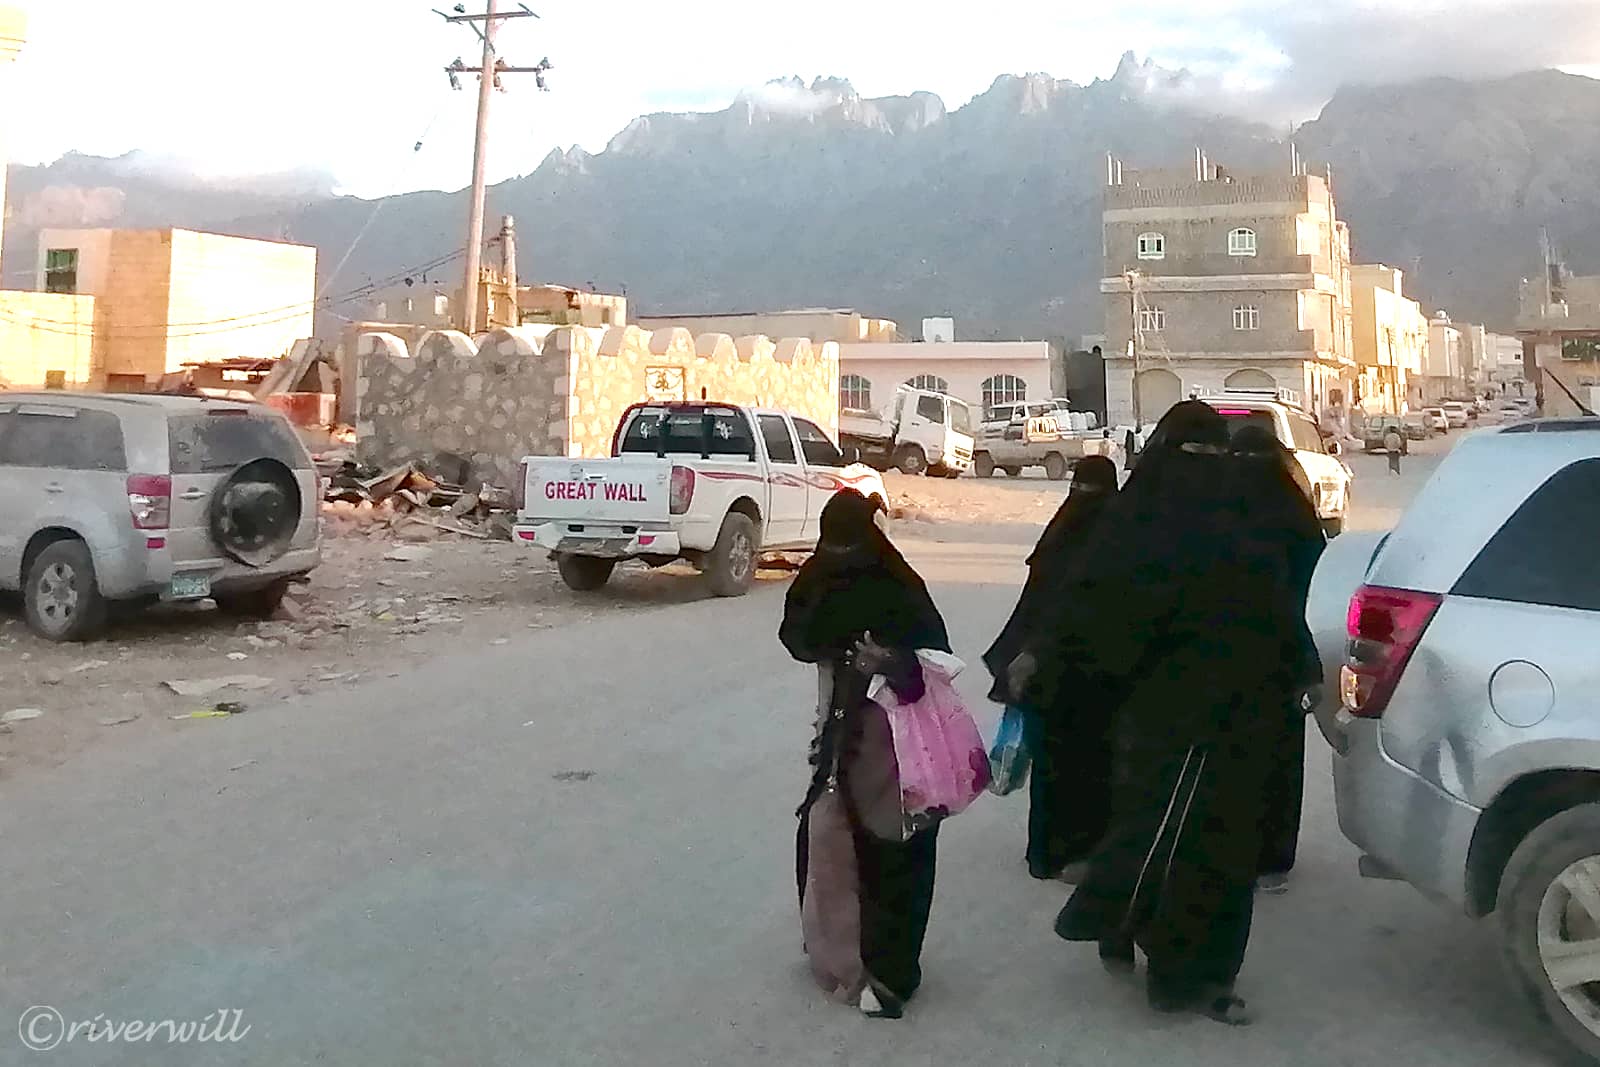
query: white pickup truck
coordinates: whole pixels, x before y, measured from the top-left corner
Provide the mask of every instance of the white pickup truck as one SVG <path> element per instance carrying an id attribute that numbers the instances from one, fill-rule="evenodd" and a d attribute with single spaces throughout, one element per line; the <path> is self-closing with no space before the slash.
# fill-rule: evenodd
<path id="1" fill-rule="evenodd" d="M 637 559 L 655 568 L 683 558 L 699 567 L 716 596 L 740 596 L 749 590 L 762 554 L 811 549 L 817 540 L 819 512 L 833 495 L 846 487 L 886 502 L 881 476 L 869 467 L 851 461 L 816 423 L 786 413 L 712 402 L 639 404 L 627 409 L 618 425 L 611 458 L 589 459 L 531 456 L 521 460 L 515 538 L 549 549 L 567 586 L 585 592 L 605 585 L 618 562 Z"/>
<path id="2" fill-rule="evenodd" d="M 925 474 L 951 478 L 958 477 L 972 466 L 974 442 L 970 409 L 964 402 L 947 394 L 901 385 L 889 409 L 883 413 L 845 409 L 840 416 L 841 443 L 859 450 L 861 457 L 881 472 L 895 467 L 907 475 Z"/>

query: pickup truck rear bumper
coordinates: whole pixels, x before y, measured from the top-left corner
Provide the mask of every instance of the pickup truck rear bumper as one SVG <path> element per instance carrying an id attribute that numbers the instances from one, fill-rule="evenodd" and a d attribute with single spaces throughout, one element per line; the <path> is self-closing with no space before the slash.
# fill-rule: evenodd
<path id="1" fill-rule="evenodd" d="M 681 554 L 681 542 L 678 533 L 671 531 L 638 531 L 630 533 L 616 527 L 587 526 L 582 530 L 573 530 L 570 523 L 550 522 L 546 523 L 517 523 L 513 528 L 515 538 L 521 543 L 530 543 L 554 552 L 612 559 L 622 559 L 657 555 L 675 557 Z"/>

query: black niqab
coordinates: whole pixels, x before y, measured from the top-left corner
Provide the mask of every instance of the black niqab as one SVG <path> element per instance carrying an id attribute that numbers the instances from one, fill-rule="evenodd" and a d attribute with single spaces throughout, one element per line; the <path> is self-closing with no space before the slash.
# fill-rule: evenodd
<path id="1" fill-rule="evenodd" d="M 890 649 L 951 651 L 946 626 L 922 579 L 874 521 L 883 506 L 850 489 L 835 494 L 820 515 L 820 539 L 815 553 L 802 567 L 788 593 L 779 638 L 795 660 L 814 663 L 847 656 L 858 639 L 870 632 L 876 643 Z"/>

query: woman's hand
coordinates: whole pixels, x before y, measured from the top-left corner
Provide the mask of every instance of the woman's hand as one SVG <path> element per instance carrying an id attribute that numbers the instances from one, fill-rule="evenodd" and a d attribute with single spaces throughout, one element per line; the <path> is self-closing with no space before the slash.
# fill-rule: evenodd
<path id="1" fill-rule="evenodd" d="M 873 639 L 871 633 L 867 632 L 854 646 L 852 657 L 855 668 L 862 673 L 871 676 L 884 673 L 893 655 L 890 650 L 879 645 Z"/>

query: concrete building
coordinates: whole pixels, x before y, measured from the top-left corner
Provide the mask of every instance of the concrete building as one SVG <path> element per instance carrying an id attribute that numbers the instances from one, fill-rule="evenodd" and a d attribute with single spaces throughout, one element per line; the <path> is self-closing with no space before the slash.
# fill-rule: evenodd
<path id="1" fill-rule="evenodd" d="M 1423 363 L 1421 386 L 1421 400 L 1427 404 L 1434 404 L 1461 393 L 1466 389 L 1464 370 L 1469 344 L 1464 329 L 1451 321 L 1447 312 L 1440 310 L 1429 322 L 1429 342 Z"/>
<path id="2" fill-rule="evenodd" d="M 830 341 L 842 344 L 859 343 L 887 343 L 899 340 L 897 324 L 891 320 L 868 318 L 851 309 L 810 308 L 769 312 L 745 312 L 721 314 L 651 315 L 638 317 L 638 325 L 647 330 L 685 328 L 694 336 L 705 334 L 727 334 L 735 336 L 766 336 L 772 338 L 803 337 L 819 343 Z"/>
<path id="3" fill-rule="evenodd" d="M 844 344 L 839 346 L 841 407 L 872 410 L 885 407 L 898 386 L 905 383 L 949 393 L 970 404 L 977 415 L 993 404 L 1024 400 L 1048 400 L 1054 394 L 1056 362 L 1050 342 L 955 342 L 943 343 L 906 342 Z"/>
<path id="4" fill-rule="evenodd" d="M 85 388 L 103 376 L 95 364 L 93 345 L 95 302 L 91 296 L 62 293 L 0 291 L 0 389 Z M 18 7 L 0 3 L 0 68 L 8 68 L 21 52 L 26 38 L 26 16 Z M 4 213 L 9 118 L 28 103 L 0 97 L 0 219 Z M 0 80 L 0 88 L 9 84 Z"/>
<path id="5" fill-rule="evenodd" d="M 1519 396 L 1525 382 L 1523 364 L 1523 342 L 1514 335 L 1491 333 L 1488 337 L 1489 362 L 1487 389 Z"/>
<path id="6" fill-rule="evenodd" d="M 317 250 L 308 246 L 185 230 L 47 229 L 40 232 L 37 267 L 38 287 L 47 293 L 88 295 L 95 298 L 91 388 L 134 392 L 155 386 L 163 374 L 181 370 L 185 364 L 240 358 L 273 358 L 287 353 L 296 340 L 312 335 Z"/>
<path id="7" fill-rule="evenodd" d="M 518 325 L 577 325 L 599 327 L 627 325 L 627 298 L 621 295 L 598 293 L 557 285 L 518 285 L 518 321 L 511 322 L 509 288 L 495 272 L 487 269 L 480 287 L 478 306 L 494 329 Z M 455 329 L 459 324 L 461 287 L 437 283 L 417 282 L 396 284 L 374 292 L 368 299 L 363 312 L 366 321 L 403 326 L 419 326 L 431 329 Z"/>
<path id="8" fill-rule="evenodd" d="M 590 327 L 618 327 L 627 325 L 627 297 L 619 295 L 598 293 L 556 285 L 519 286 L 518 301 L 521 324 L 575 325 Z"/>
<path id="9" fill-rule="evenodd" d="M 1197 153 L 1193 170 L 1124 171 L 1120 161 L 1109 160 L 1103 215 L 1103 272 L 1109 417 L 1113 423 L 1146 422 L 1156 421 L 1174 402 L 1197 391 L 1231 386 L 1292 388 L 1327 423 L 1343 422 L 1357 375 L 1352 345 L 1348 228 L 1338 218 L 1326 174 L 1310 174 L 1296 160 L 1285 174 L 1233 175 Z"/>
<path id="10" fill-rule="evenodd" d="M 1354 402 L 1366 415 L 1403 414 L 1421 400 L 1420 378 L 1429 342 L 1429 323 L 1418 302 L 1403 296 L 1403 271 L 1381 264 L 1364 264 L 1351 266 L 1352 322 L 1352 342 L 1359 373 Z"/>
<path id="11" fill-rule="evenodd" d="M 930 343 L 955 341 L 955 318 L 947 317 L 925 317 L 922 321 L 921 341 Z"/>
<path id="12" fill-rule="evenodd" d="M 1600 276 L 1572 276 L 1563 264 L 1547 254 L 1544 277 L 1522 285 L 1516 334 L 1523 342 L 1525 375 L 1533 385 L 1543 414 L 1551 416 L 1572 416 L 1587 412 L 1600 412 Z"/>

